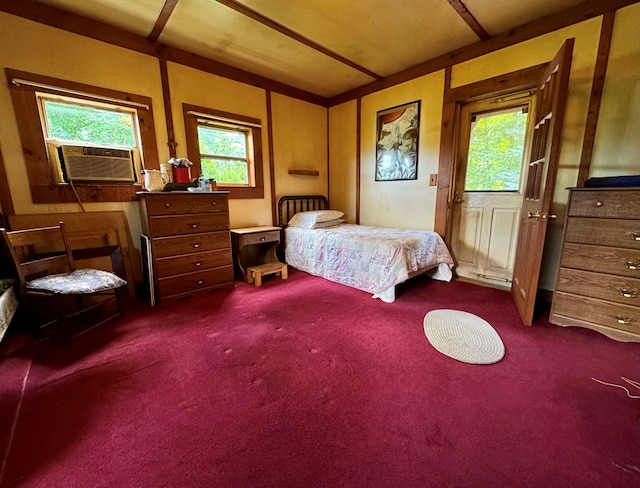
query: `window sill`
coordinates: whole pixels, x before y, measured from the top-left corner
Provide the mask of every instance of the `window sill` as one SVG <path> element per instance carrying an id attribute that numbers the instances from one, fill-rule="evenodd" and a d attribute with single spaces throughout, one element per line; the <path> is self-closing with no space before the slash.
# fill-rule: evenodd
<path id="1" fill-rule="evenodd" d="M 74 185 L 77 197 L 69 184 L 57 184 L 55 185 L 30 185 L 31 190 L 32 200 L 34 204 L 43 204 L 78 203 L 78 199 L 83 203 L 126 202 L 136 200 L 136 192 L 141 190 L 141 185 L 118 185 L 114 184 L 110 185 L 106 184 L 93 185 L 89 184 L 78 184 Z"/>

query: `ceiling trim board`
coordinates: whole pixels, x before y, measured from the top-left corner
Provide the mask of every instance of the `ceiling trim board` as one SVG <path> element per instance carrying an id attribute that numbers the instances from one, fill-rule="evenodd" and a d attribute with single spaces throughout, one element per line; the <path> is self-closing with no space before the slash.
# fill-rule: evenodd
<path id="1" fill-rule="evenodd" d="M 468 9 L 464 3 L 460 0 L 448 0 L 448 3 L 453 7 L 456 12 L 462 19 L 474 32 L 480 40 L 486 40 L 491 37 Z"/>
<path id="2" fill-rule="evenodd" d="M 179 0 L 166 0 L 162 8 L 154 26 L 151 32 L 147 38 L 149 41 L 153 42 L 157 41 L 161 34 L 166 24 L 174 10 Z"/>
<path id="3" fill-rule="evenodd" d="M 227 78 L 263 89 L 270 89 L 275 92 L 321 106 L 327 107 L 327 98 L 322 96 L 275 81 L 189 52 L 181 49 L 150 41 L 143 37 L 118 28 L 30 0 L 22 0 L 18 2 L 11 0 L 0 0 L 0 11 L 53 27 L 145 54 Z"/>
<path id="4" fill-rule="evenodd" d="M 450 52 L 380 80 L 372 82 L 328 99 L 328 105 L 331 107 L 411 80 L 484 55 L 528 40 L 554 31 L 619 9 L 639 2 L 640 0 L 609 0 L 605 2 L 598 0 L 588 0 L 582 3 L 559 12 L 551 14 L 520 26 L 486 40 L 475 43 Z"/>
<path id="5" fill-rule="evenodd" d="M 321 53 L 366 75 L 376 80 L 382 79 L 382 76 L 371 71 L 309 39 L 281 24 L 238 2 L 234 0 L 214 0 L 219 3 L 239 13 L 248 17 L 257 22 L 309 47 L 314 50 Z"/>

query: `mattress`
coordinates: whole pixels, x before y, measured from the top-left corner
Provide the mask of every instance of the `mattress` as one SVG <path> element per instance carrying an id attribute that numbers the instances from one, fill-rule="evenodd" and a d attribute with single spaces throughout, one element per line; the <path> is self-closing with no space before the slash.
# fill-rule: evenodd
<path id="1" fill-rule="evenodd" d="M 434 232 L 383 228 L 348 224 L 342 224 L 326 229 L 306 229 L 288 226 L 285 230 L 285 260 L 290 266 L 317 276 L 370 293 L 386 302 L 393 302 L 395 298 L 395 286 L 418 274 L 435 268 L 432 278 L 444 281 L 451 281 L 453 260 L 446 245 L 440 235 Z"/>

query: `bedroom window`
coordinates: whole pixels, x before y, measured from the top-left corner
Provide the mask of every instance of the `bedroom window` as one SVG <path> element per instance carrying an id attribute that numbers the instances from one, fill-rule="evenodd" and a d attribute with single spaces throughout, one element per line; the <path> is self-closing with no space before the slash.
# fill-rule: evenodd
<path id="1" fill-rule="evenodd" d="M 201 164 L 201 172 L 205 177 L 216 180 L 221 185 L 239 185 L 248 186 L 253 175 L 250 169 L 252 163 L 248 156 L 252 137 L 249 129 L 222 125 L 205 119 L 198 121 L 198 135 Z"/>
<path id="2" fill-rule="evenodd" d="M 188 157 L 194 164 L 192 175 L 202 174 L 211 179 L 215 179 L 218 190 L 230 191 L 230 198 L 264 198 L 261 140 L 262 134 L 260 120 L 249 117 L 228 113 L 191 105 L 183 104 L 187 142 Z"/>
<path id="3" fill-rule="evenodd" d="M 6 72 L 24 154 L 32 202 L 37 204 L 134 201 L 140 188 L 139 177 L 143 157 L 145 168 L 159 168 L 155 131 L 152 114 L 151 98 L 142 96 L 6 68 Z"/>

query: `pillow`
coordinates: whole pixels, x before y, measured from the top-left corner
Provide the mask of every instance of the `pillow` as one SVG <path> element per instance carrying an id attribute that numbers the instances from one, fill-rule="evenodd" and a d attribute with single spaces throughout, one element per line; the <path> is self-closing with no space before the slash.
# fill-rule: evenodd
<path id="1" fill-rule="evenodd" d="M 345 222 L 345 219 L 335 219 L 324 222 L 318 222 L 311 228 L 315 229 L 328 228 L 341 224 Z"/>
<path id="2" fill-rule="evenodd" d="M 341 218 L 344 214 L 343 212 L 332 210 L 320 210 L 316 211 L 297 212 L 287 224 L 291 227 L 298 227 L 311 229 L 317 222 L 325 222 Z"/>

